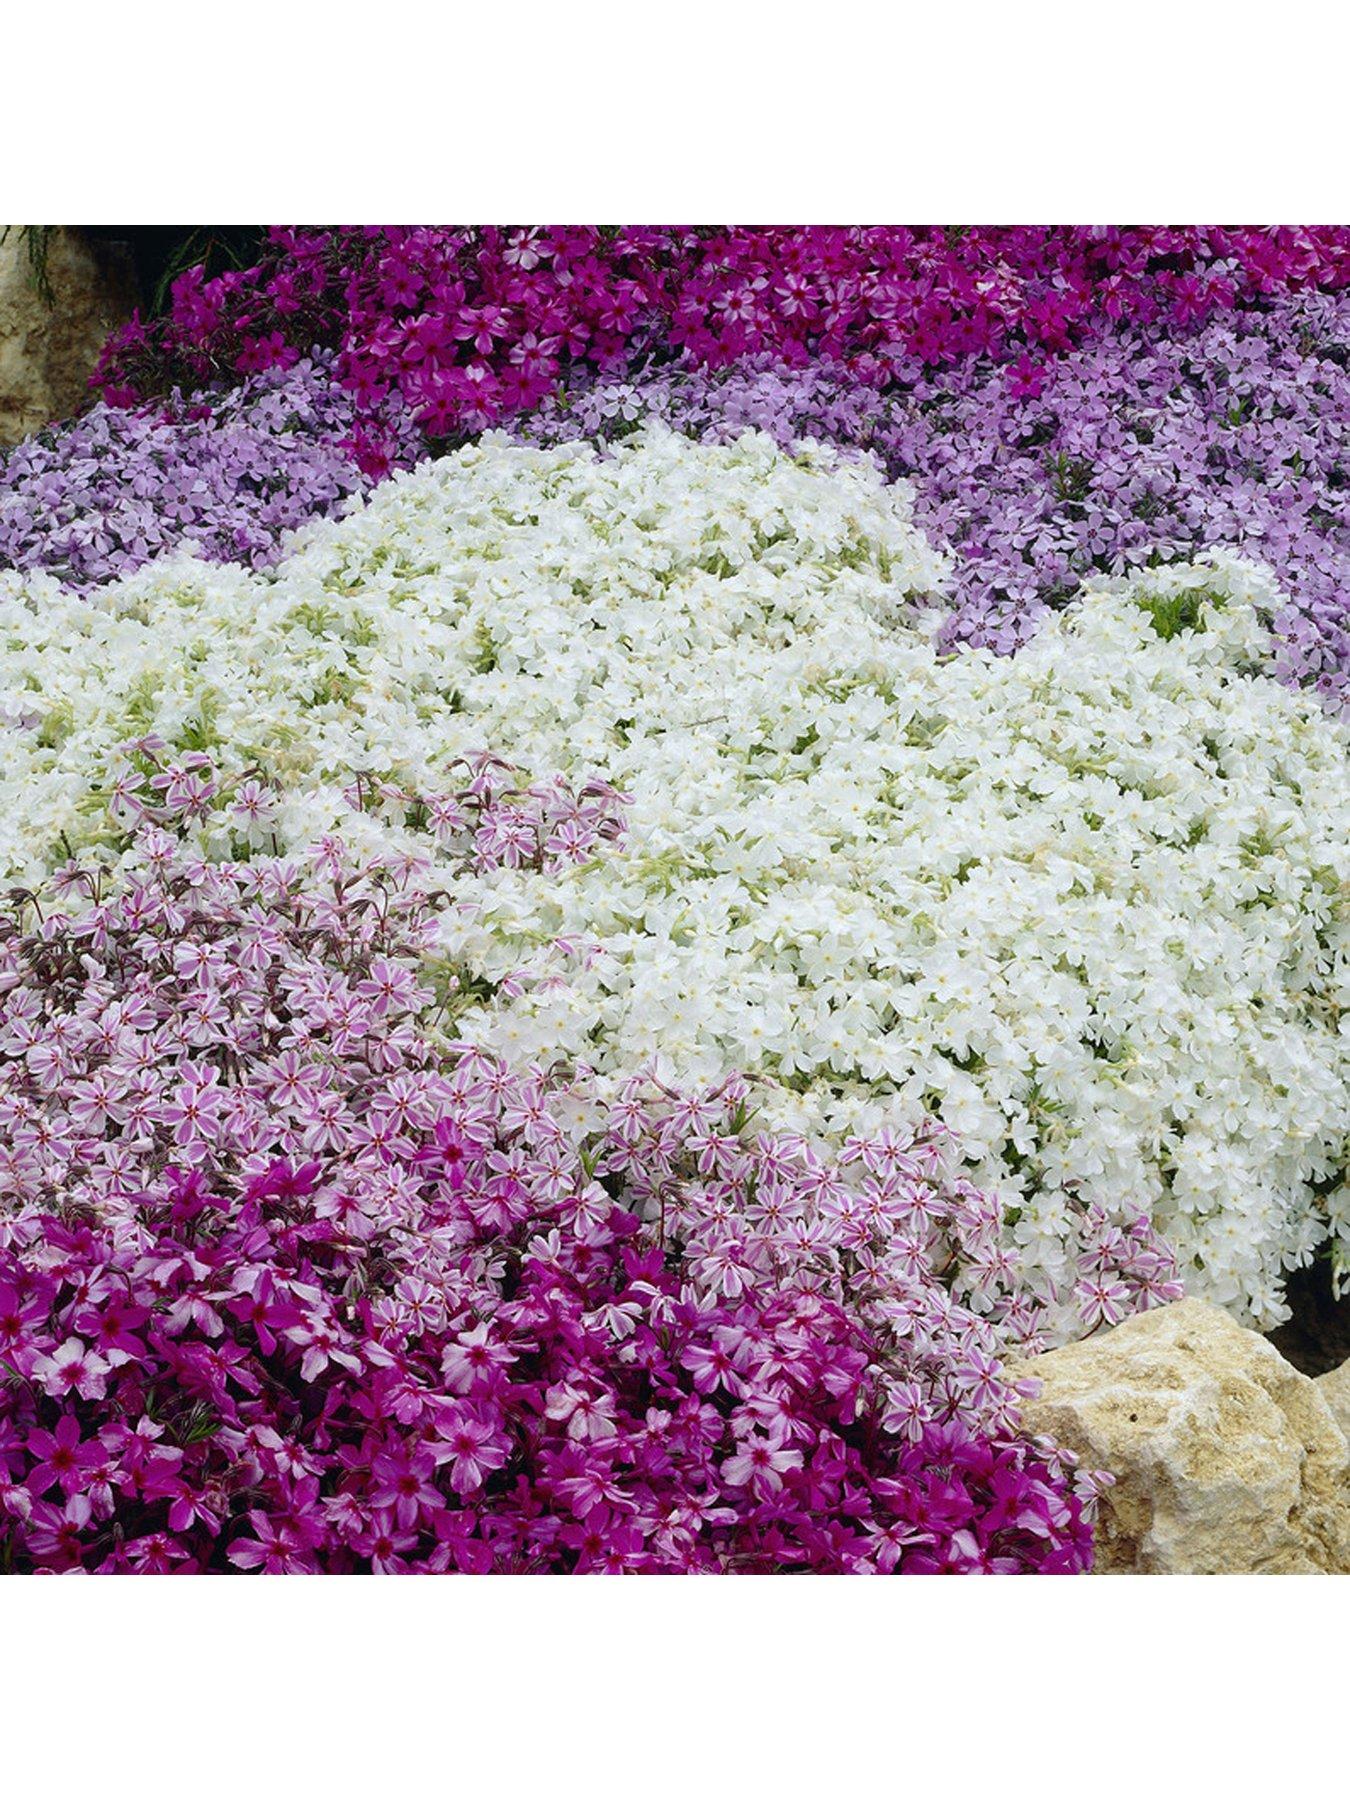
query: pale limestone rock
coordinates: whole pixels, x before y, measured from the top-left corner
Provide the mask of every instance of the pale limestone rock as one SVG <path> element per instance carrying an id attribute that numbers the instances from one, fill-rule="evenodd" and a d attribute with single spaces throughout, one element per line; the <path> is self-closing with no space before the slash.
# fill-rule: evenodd
<path id="1" fill-rule="evenodd" d="M 134 297 L 130 268 L 111 254 L 97 257 L 79 234 L 67 228 L 54 228 L 47 242 L 46 271 L 53 302 L 49 305 L 35 285 L 22 227 L 11 227 L 0 244 L 0 446 L 11 444 L 48 423 L 76 413 L 89 398 L 87 384 L 103 343 L 112 328 L 128 316 Z"/>
<path id="2" fill-rule="evenodd" d="M 1197 1301 L 1181 1301 L 1021 1365 L 1016 1374 L 1041 1380 L 1041 1396 L 1023 1406 L 1026 1427 L 1066 1444 L 1090 1467 L 1108 1469 L 1117 1479 L 1100 1502 L 1096 1566 L 1102 1573 L 1301 1573 L 1350 1571 L 1350 1455 L 1346 1437 L 1317 1385 L 1288 1364 L 1265 1338 L 1236 1324 L 1223 1311 Z"/>
<path id="3" fill-rule="evenodd" d="M 1315 1384 L 1344 1433 L 1350 1440 L 1350 1360 L 1338 1368 L 1316 1379 Z"/>

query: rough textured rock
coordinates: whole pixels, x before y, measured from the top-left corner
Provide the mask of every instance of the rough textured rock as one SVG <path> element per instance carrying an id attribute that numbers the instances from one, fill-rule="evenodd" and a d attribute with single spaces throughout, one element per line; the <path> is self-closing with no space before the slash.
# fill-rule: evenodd
<path id="1" fill-rule="evenodd" d="M 1336 1369 L 1316 1379 L 1315 1384 L 1342 1430 L 1350 1441 L 1350 1360 Z"/>
<path id="2" fill-rule="evenodd" d="M 1041 1380 L 1042 1394 L 1023 1408 L 1028 1427 L 1072 1447 L 1087 1465 L 1111 1470 L 1117 1481 L 1100 1502 L 1096 1563 L 1100 1573 L 1300 1573 L 1350 1571 L 1350 1449 L 1322 1391 L 1283 1359 L 1269 1342 L 1204 1302 L 1182 1301 L 1127 1321 L 1114 1329 L 1023 1364 L 1016 1373 Z"/>
<path id="3" fill-rule="evenodd" d="M 51 305 L 35 285 L 27 244 L 20 227 L 11 227 L 0 246 L 0 446 L 8 445 L 49 422 L 77 411 L 87 399 L 87 382 L 109 330 L 128 315 L 134 298 L 130 266 L 111 256 L 97 256 L 78 234 L 66 228 L 54 228 L 47 242 L 46 272 L 51 292 Z"/>

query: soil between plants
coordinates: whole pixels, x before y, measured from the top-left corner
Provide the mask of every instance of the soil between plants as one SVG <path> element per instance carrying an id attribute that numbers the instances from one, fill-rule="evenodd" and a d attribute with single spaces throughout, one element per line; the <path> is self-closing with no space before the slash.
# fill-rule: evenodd
<path id="1" fill-rule="evenodd" d="M 1338 1301 L 1333 1296 L 1329 1263 L 1321 1258 L 1313 1266 L 1293 1272 L 1287 1280 L 1287 1298 L 1294 1316 L 1266 1336 L 1294 1367 L 1313 1378 L 1329 1372 L 1350 1359 L 1350 1294 Z"/>

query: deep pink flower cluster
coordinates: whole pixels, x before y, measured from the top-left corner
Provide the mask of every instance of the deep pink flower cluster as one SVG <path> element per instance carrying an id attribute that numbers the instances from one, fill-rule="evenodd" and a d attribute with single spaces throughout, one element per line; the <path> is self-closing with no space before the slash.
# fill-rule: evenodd
<path id="1" fill-rule="evenodd" d="M 426 954 L 439 904 L 408 867 L 358 870 L 329 842 L 307 863 L 207 864 L 169 830 L 211 802 L 209 766 L 160 766 L 155 744 L 130 749 L 120 804 L 144 807 L 131 875 L 107 898 L 96 873 L 63 872 L 70 913 L 19 894 L 0 931 L 0 1539 L 7 1568 L 105 1571 L 706 1570 L 1071 1571 L 1088 1565 L 1094 1482 L 1052 1447 L 1020 1438 L 1000 1346 L 1032 1341 L 1039 1308 L 999 1242 L 997 1206 L 945 1173 L 937 1129 L 856 1140 L 832 1163 L 801 1142 L 752 1132 L 749 1085 L 734 1077 L 706 1095 L 669 1094 L 639 1080 L 606 1103 L 582 1075 L 511 1074 L 482 1054 L 432 1035 L 456 985 Z M 1103 1279 L 1146 1305 L 1165 1274 L 1139 1231 L 1112 1245 L 1092 1223 Z M 534 858 L 562 855 L 537 832 Z"/>
<path id="2" fill-rule="evenodd" d="M 167 317 L 151 324 L 136 319 L 109 341 L 97 378 L 111 400 L 230 380 L 260 369 L 290 366 L 317 344 L 339 351 L 343 380 L 364 412 L 400 396 L 429 436 L 444 441 L 534 406 L 575 369 L 617 370 L 648 349 L 714 368 L 762 352 L 798 366 L 818 357 L 842 362 L 856 379 L 882 387 L 907 360 L 936 365 L 1025 344 L 1041 355 L 1061 353 L 1093 324 L 1162 319 L 1184 325 L 1269 294 L 1305 287 L 1338 288 L 1350 282 L 1350 233 L 1341 228 L 1153 228 L 655 227 L 277 229 L 259 265 L 207 279 L 199 268 L 178 278 Z"/>

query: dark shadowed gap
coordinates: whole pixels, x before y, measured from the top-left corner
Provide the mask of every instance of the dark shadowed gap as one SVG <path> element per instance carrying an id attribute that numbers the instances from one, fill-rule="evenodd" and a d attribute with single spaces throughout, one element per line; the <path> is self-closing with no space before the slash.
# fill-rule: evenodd
<path id="1" fill-rule="evenodd" d="M 1329 1261 L 1319 1258 L 1311 1267 L 1293 1272 L 1287 1280 L 1287 1298 L 1294 1314 L 1290 1321 L 1267 1334 L 1271 1342 L 1294 1367 L 1314 1378 L 1335 1369 L 1350 1358 L 1350 1294 L 1338 1301 L 1333 1296 Z"/>

